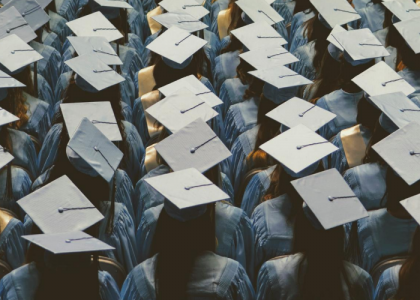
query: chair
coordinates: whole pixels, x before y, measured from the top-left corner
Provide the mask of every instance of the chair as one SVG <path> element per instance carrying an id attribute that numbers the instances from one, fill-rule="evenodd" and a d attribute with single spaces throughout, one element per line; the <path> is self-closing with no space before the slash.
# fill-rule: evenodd
<path id="1" fill-rule="evenodd" d="M 402 255 L 400 256 L 395 256 L 386 258 L 380 261 L 372 268 L 371 273 L 371 274 L 374 284 L 375 287 L 379 281 L 380 278 L 384 271 L 394 266 L 398 265 L 402 265 L 405 261 L 407 257 Z"/>

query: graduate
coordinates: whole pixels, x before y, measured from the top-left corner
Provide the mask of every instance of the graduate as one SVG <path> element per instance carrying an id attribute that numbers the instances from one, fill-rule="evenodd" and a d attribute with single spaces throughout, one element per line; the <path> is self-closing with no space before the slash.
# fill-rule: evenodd
<path id="1" fill-rule="evenodd" d="M 382 4 L 382 0 L 371 0 L 372 5 L 367 6 L 360 9 L 355 9 L 360 16 L 362 18 L 358 21 L 359 25 L 359 29 L 365 28 L 369 28 L 373 33 L 384 28 L 385 15 L 386 7 Z"/>

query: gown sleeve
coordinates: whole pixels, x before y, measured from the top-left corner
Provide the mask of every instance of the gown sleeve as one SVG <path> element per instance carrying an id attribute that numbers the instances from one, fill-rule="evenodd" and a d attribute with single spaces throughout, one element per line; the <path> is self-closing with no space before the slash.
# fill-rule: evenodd
<path id="1" fill-rule="evenodd" d="M 99 274 L 99 279 L 100 287 L 99 291 L 101 299 L 102 300 L 120 300 L 119 289 L 113 277 L 107 272 L 105 271 L 99 271 L 98 276 Z"/>

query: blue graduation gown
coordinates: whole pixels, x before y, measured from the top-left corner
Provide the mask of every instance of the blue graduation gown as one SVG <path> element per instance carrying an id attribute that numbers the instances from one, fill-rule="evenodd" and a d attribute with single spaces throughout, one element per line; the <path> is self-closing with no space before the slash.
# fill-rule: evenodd
<path id="1" fill-rule="evenodd" d="M 29 119 L 27 123 L 18 130 L 20 130 L 25 132 L 39 140 L 42 145 L 42 143 L 49 130 L 51 126 L 51 122 L 49 112 L 50 112 L 50 108 L 49 104 L 44 101 L 38 99 L 28 94 L 24 93 L 26 99 L 25 103 L 28 107 L 28 113 Z"/>
<path id="2" fill-rule="evenodd" d="M 316 15 L 312 12 L 307 11 L 303 11 L 294 15 L 291 22 L 290 32 L 289 37 L 289 41 L 291 41 L 291 45 L 289 45 L 289 52 L 294 53 L 291 51 L 294 51 L 298 46 L 299 44 L 303 45 L 301 44 L 303 43 L 298 41 L 294 42 L 295 37 L 295 36 L 299 30 L 299 35 L 298 39 L 302 39 L 302 29 L 301 27 L 303 23 L 310 19 L 314 17 Z M 297 44 L 293 46 L 295 42 Z"/>
<path id="3" fill-rule="evenodd" d="M 277 0 L 272 3 L 272 7 L 284 18 L 284 24 L 288 24 L 292 22 L 294 9 L 296 5 L 296 1 Z"/>
<path id="4" fill-rule="evenodd" d="M 29 300 L 33 300 L 41 279 L 40 278 L 40 273 L 34 262 L 23 266 L 11 272 L 1 279 L 0 284 L 0 298 L 4 300 L 16 300 L 20 299 Z M 117 284 L 110 274 L 104 271 L 98 271 L 100 299 L 105 300 L 119 300 L 119 290 Z"/>
<path id="5" fill-rule="evenodd" d="M 219 37 L 218 28 L 218 24 L 217 19 L 220 12 L 227 9 L 229 4 L 229 0 L 218 0 L 211 4 L 211 5 L 209 17 L 210 18 L 210 22 L 209 26 L 212 32 L 216 34 L 217 37 Z"/>
<path id="6" fill-rule="evenodd" d="M 49 11 L 48 13 L 50 18 L 49 25 L 51 31 L 55 33 L 59 38 L 62 44 L 63 43 L 64 43 L 68 36 L 70 36 L 72 33 L 71 29 L 66 25 L 67 21 L 67 20 L 55 12 Z M 62 53 L 61 49 L 59 53 Z"/>
<path id="7" fill-rule="evenodd" d="M 25 240 L 20 237 L 24 234 L 24 228 L 22 223 L 19 219 L 12 218 L 3 230 L 0 235 L 0 250 L 2 253 L 1 259 L 7 263 L 14 269 L 18 268 L 25 262 L 26 244 Z"/>
<path id="8" fill-rule="evenodd" d="M 48 31 L 44 28 L 42 31 L 42 33 L 41 40 L 43 45 L 49 46 L 55 49 L 56 50 L 61 54 L 62 47 L 60 38 L 59 37 L 56 33 L 52 31 Z"/>
<path id="9" fill-rule="evenodd" d="M 297 57 L 299 61 L 292 64 L 291 69 L 297 73 L 311 80 L 314 80 L 316 76 L 316 71 L 313 65 L 313 61 L 315 54 L 315 43 L 316 42 L 312 41 L 308 43 L 297 48 L 292 54 Z"/>
<path id="10" fill-rule="evenodd" d="M 366 28 L 368 28 L 373 32 L 383 29 L 383 25 L 384 21 L 386 8 L 381 4 L 383 3 L 379 3 L 377 4 L 373 4 L 357 10 L 358 13 L 361 17 L 359 29 Z"/>
<path id="11" fill-rule="evenodd" d="M 255 294 L 252 285 L 243 268 L 238 262 L 218 255 L 211 252 L 205 252 L 197 257 L 192 270 L 191 279 L 188 285 L 188 290 L 190 294 L 187 299 L 224 299 L 251 300 L 255 298 Z M 157 254 L 155 256 L 145 261 L 134 269 L 128 276 L 124 283 L 121 293 L 121 300 L 141 300 L 146 299 L 151 300 L 156 299 L 155 282 L 154 283 Z"/>
<path id="12" fill-rule="evenodd" d="M 223 103 L 223 108 L 222 112 L 224 118 L 227 112 L 231 106 L 240 102 L 244 101 L 243 97 L 246 90 L 249 86 L 242 84 L 239 78 L 230 78 L 225 81 L 222 85 L 220 89 L 219 96 Z"/>
<path id="13" fill-rule="evenodd" d="M 407 66 L 406 68 L 399 72 L 398 73 L 401 77 L 405 79 L 415 90 L 416 91 L 408 96 L 409 98 L 418 97 L 420 100 L 420 71 L 410 70 Z"/>
<path id="14" fill-rule="evenodd" d="M 55 100 L 54 99 L 54 94 L 52 89 L 49 84 L 44 77 L 40 74 L 37 75 L 38 89 L 38 98 L 47 102 L 50 106 L 54 104 Z M 35 73 L 31 72 L 31 76 L 32 82 L 34 79 L 34 74 Z"/>
<path id="15" fill-rule="evenodd" d="M 374 296 L 374 300 L 388 300 L 393 298 L 396 294 L 399 287 L 399 273 L 401 269 L 402 265 L 397 265 L 392 267 L 385 270 L 380 277 L 375 290 Z"/>
<path id="16" fill-rule="evenodd" d="M 36 178 L 38 174 L 38 169 L 37 156 L 34 145 L 29 135 L 22 131 L 14 130 L 15 129 L 8 129 L 12 144 L 12 148 L 14 159 L 12 164 L 25 170 L 31 178 Z"/>

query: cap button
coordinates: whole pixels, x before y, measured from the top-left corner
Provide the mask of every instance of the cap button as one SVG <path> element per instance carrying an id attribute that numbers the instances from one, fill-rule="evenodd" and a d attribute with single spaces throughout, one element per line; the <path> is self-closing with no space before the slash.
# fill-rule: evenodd
<path id="1" fill-rule="evenodd" d="M 190 151 L 190 153 L 194 154 L 196 151 L 196 149 L 195 148 L 191 148 Z"/>
<path id="2" fill-rule="evenodd" d="M 93 52 L 97 52 L 97 50 L 95 49 L 93 49 Z"/>
<path id="3" fill-rule="evenodd" d="M 6 32 L 9 33 L 10 33 L 10 29 L 6 29 Z"/>
<path id="4" fill-rule="evenodd" d="M 71 240 L 68 239 L 64 242 L 68 243 L 71 243 Z"/>
<path id="5" fill-rule="evenodd" d="M 411 156 L 415 155 L 415 151 L 413 150 L 411 150 L 410 153 L 410 155 L 413 155 Z"/>
<path id="6" fill-rule="evenodd" d="M 331 201 L 335 200 L 334 199 L 334 197 L 330 196 L 328 196 L 328 200 Z"/>
<path id="7" fill-rule="evenodd" d="M 299 117 L 303 117 L 304 115 L 303 114 L 299 114 Z"/>
<path id="8" fill-rule="evenodd" d="M 58 210 L 59 213 L 63 213 L 64 211 L 65 210 L 61 207 L 59 207 Z"/>
<path id="9" fill-rule="evenodd" d="M 302 146 L 298 146 L 296 147 L 298 150 L 302 149 Z"/>
<path id="10" fill-rule="evenodd" d="M 99 150 L 97 146 L 94 146 L 94 150 L 96 151 L 100 151 Z"/>
<path id="11" fill-rule="evenodd" d="M 11 54 L 15 54 L 15 51 L 11 51 Z"/>
<path id="12" fill-rule="evenodd" d="M 97 73 L 97 70 L 93 70 L 94 73 Z"/>
<path id="13" fill-rule="evenodd" d="M 22 13 L 22 17 L 25 17 L 26 13 Z"/>

